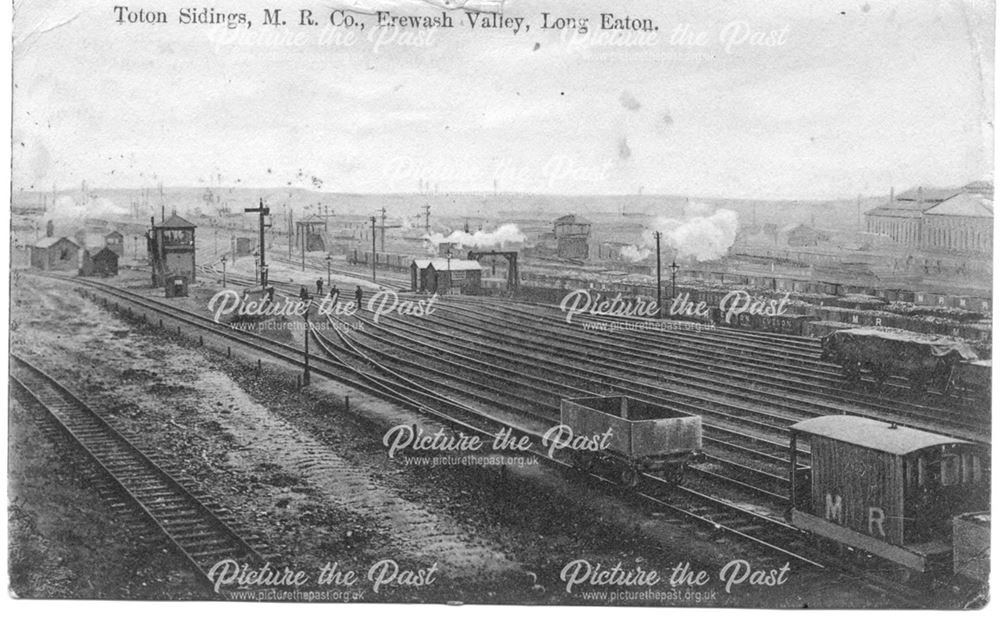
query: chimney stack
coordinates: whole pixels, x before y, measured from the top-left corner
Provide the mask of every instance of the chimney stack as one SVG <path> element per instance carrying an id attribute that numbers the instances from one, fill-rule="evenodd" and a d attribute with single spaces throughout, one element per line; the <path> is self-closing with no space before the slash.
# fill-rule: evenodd
<path id="1" fill-rule="evenodd" d="M 54 224 L 51 219 L 46 222 L 46 237 L 50 238 L 54 236 Z"/>

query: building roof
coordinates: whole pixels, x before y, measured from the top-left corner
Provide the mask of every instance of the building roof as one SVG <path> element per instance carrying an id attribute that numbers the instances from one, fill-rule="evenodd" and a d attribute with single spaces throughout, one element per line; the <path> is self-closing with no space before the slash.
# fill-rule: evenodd
<path id="1" fill-rule="evenodd" d="M 449 260 L 446 258 L 434 258 L 430 263 L 436 271 L 458 271 L 483 270 L 482 265 L 477 261 L 473 260 L 453 259 Z"/>
<path id="2" fill-rule="evenodd" d="M 92 258 L 96 258 L 99 256 L 107 256 L 109 255 L 118 258 L 118 254 L 116 253 L 108 247 L 103 247 L 103 248 L 92 254 Z"/>
<path id="3" fill-rule="evenodd" d="M 587 220 L 582 218 L 574 214 L 569 214 L 558 218 L 553 222 L 556 224 L 592 224 Z"/>
<path id="4" fill-rule="evenodd" d="M 105 237 L 115 236 L 124 238 L 124 235 L 118 231 L 114 230 L 109 233 L 106 234 Z"/>
<path id="5" fill-rule="evenodd" d="M 780 228 L 778 233 L 784 233 L 786 234 L 795 231 L 800 231 L 806 233 L 811 233 L 826 237 L 826 234 L 815 227 L 802 223 L 791 223 Z"/>
<path id="6" fill-rule="evenodd" d="M 412 262 L 420 269 L 424 269 L 428 267 L 431 263 L 431 259 L 416 259 Z"/>
<path id="7" fill-rule="evenodd" d="M 947 444 L 971 444 L 969 442 L 930 432 L 894 425 L 886 422 L 853 416 L 834 415 L 817 417 L 797 423 L 790 428 L 796 431 L 872 449 L 885 453 L 902 456 L 927 448 Z"/>
<path id="8" fill-rule="evenodd" d="M 68 238 L 64 237 L 46 237 L 36 241 L 32 246 L 36 248 L 49 248 L 61 241 L 65 241 L 76 247 L 80 245 Z"/>
<path id="9" fill-rule="evenodd" d="M 161 223 L 158 227 L 167 228 L 196 228 L 196 225 L 184 219 L 176 214 L 174 214 L 165 221 Z"/>
<path id="10" fill-rule="evenodd" d="M 896 202 L 884 204 L 868 211 L 864 214 L 871 216 L 884 216 L 904 218 L 920 218 L 927 208 L 934 204 L 914 202 L 916 201 L 896 201 Z"/>
<path id="11" fill-rule="evenodd" d="M 944 201 L 925 211 L 927 215 L 958 216 L 989 218 L 993 218 L 993 202 L 980 195 L 968 193 L 961 193 Z"/>
<path id="12" fill-rule="evenodd" d="M 918 202 L 922 199 L 925 204 L 941 202 L 963 191 L 962 187 L 951 188 L 915 187 L 907 190 L 897 195 L 895 200 L 905 202 Z"/>
<path id="13" fill-rule="evenodd" d="M 986 196 L 991 200 L 993 197 L 994 188 L 992 182 L 983 180 L 984 181 L 978 181 L 967 184 L 963 188 L 965 191 Z"/>

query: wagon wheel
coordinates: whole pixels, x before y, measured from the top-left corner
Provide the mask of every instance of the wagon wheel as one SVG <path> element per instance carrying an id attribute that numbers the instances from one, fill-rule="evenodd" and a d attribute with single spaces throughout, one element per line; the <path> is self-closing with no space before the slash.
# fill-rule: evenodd
<path id="1" fill-rule="evenodd" d="M 663 476 L 664 480 L 673 487 L 679 486 L 683 481 L 685 473 L 684 464 L 676 465 L 669 466 L 664 469 Z"/>
<path id="2" fill-rule="evenodd" d="M 892 574 L 897 582 L 904 584 L 910 584 L 913 580 L 915 576 L 914 571 L 909 568 L 900 566 L 894 570 Z"/>
<path id="3" fill-rule="evenodd" d="M 620 484 L 629 489 L 633 489 L 638 485 L 640 476 L 639 471 L 635 468 L 631 466 L 624 466 L 619 475 Z"/>

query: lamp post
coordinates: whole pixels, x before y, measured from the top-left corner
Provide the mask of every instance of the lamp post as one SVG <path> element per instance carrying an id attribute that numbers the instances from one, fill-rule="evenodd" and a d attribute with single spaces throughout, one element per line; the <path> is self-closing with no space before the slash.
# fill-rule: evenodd
<path id="1" fill-rule="evenodd" d="M 327 266 L 327 284 L 328 290 L 331 286 L 331 267 L 332 257 L 328 254 L 325 259 Z"/>
<path id="2" fill-rule="evenodd" d="M 224 289 L 226 286 L 226 272 L 227 258 L 224 254 L 221 259 L 223 271 L 222 285 Z"/>
<path id="3" fill-rule="evenodd" d="M 304 315 L 305 330 L 304 335 L 304 356 L 303 387 L 310 384 L 309 349 L 309 334 L 310 330 L 309 319 L 309 312 L 312 297 L 308 293 L 306 289 L 302 290 L 301 298 L 306 304 Z"/>
<path id="4" fill-rule="evenodd" d="M 676 278 L 679 267 L 676 263 L 676 255 L 670 266 L 671 270 L 672 282 L 672 300 L 676 299 Z"/>

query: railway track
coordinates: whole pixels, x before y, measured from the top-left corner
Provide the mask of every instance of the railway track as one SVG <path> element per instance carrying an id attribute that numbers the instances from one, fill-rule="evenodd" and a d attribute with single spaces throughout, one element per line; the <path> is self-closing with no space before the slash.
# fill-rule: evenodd
<path id="1" fill-rule="evenodd" d="M 825 556 L 807 544 L 803 533 L 780 519 L 754 511 L 743 505 L 687 487 L 677 488 L 654 476 L 643 474 L 637 490 L 622 492 L 613 480 L 600 475 L 587 473 L 580 475 L 611 488 L 621 495 L 631 497 L 736 539 L 754 544 L 778 559 L 817 568 L 830 567 L 869 587 L 885 585 L 886 579 L 858 568 L 847 567 L 836 558 Z M 451 427 L 492 438 L 499 428 L 512 428 L 515 432 L 538 438 L 538 431 L 498 421 L 492 416 L 451 397 L 418 385 L 414 381 L 391 377 L 356 354 L 352 356 L 347 344 L 335 350 L 329 341 L 314 328 L 311 332 L 317 344 L 323 344 L 323 355 L 313 355 L 313 373 L 324 376 L 411 409 Z M 110 306 L 110 298 L 124 300 L 129 307 L 140 307 L 202 331 L 214 333 L 289 363 L 301 364 L 299 348 L 217 324 L 197 314 L 105 284 L 86 281 L 86 285 L 105 294 L 105 303 Z M 902 603 L 913 603 L 918 598 L 903 585 L 893 585 L 891 596 Z M 576 470 L 568 461 L 550 457 L 543 453 L 540 458 L 547 463 L 572 472 Z"/>
<path id="2" fill-rule="evenodd" d="M 194 482 L 186 485 L 170 474 L 147 453 L 140 449 L 109 423 L 108 419 L 35 364 L 16 354 L 11 354 L 10 378 L 48 412 L 61 431 L 75 443 L 135 508 L 159 530 L 210 586 L 215 583 L 208 574 L 218 561 L 229 559 L 257 567 L 267 562 L 267 557 L 237 533 L 223 517 L 224 511 L 209 501 L 202 500 L 192 489 Z"/>
<path id="3" fill-rule="evenodd" d="M 401 289 L 409 289 L 411 285 L 409 278 L 399 277 L 397 273 L 384 269 L 381 273 L 376 275 L 376 283 L 383 286 Z M 334 275 L 341 275 L 360 279 L 371 282 L 371 273 L 364 273 L 343 268 L 342 266 L 332 265 L 330 271 Z M 305 264 L 307 269 L 326 275 L 327 269 L 326 263 L 317 263 L 307 258 Z M 301 269 L 302 263 L 297 261 L 273 256 L 270 260 Z"/>
<path id="4" fill-rule="evenodd" d="M 679 355 L 669 351 L 677 345 L 664 344 L 640 349 L 628 342 L 629 336 L 616 336 L 614 342 L 550 318 L 512 313 L 502 305 L 489 308 L 445 301 L 438 304 L 442 310 L 453 310 L 458 317 L 449 316 L 447 321 L 468 334 L 485 335 L 500 343 L 522 348 L 525 342 L 514 338 L 525 334 L 532 344 L 545 344 L 547 348 L 580 362 L 601 358 L 605 365 L 621 367 L 622 358 L 629 357 L 627 364 L 635 369 L 639 375 L 651 379 L 666 375 L 679 385 L 724 396 L 733 401 L 746 397 L 759 405 L 750 409 L 783 425 L 817 415 L 817 409 L 832 413 L 846 413 L 898 423 L 988 443 L 988 434 L 983 432 L 981 422 L 972 422 L 950 410 L 888 400 L 847 391 L 840 386 L 801 382 L 791 377 L 791 372 L 776 364 L 765 367 L 758 361 L 742 361 L 738 367 L 731 362 L 698 348 Z M 773 404 L 787 414 L 774 416 Z M 705 360 L 693 360 L 693 354 Z"/>
<path id="5" fill-rule="evenodd" d="M 367 319 L 355 316 L 370 328 L 356 336 L 342 335 L 341 340 L 360 351 L 359 340 L 375 341 L 377 346 L 368 347 L 365 358 L 376 365 L 374 358 L 391 362 L 394 369 L 407 372 L 402 376 L 419 376 L 425 385 L 431 384 L 451 393 L 459 393 L 502 412 L 512 414 L 526 421 L 542 419 L 552 425 L 559 424 L 559 406 L 561 398 L 567 396 L 595 396 L 615 392 L 613 387 L 596 384 L 574 382 L 570 377 L 565 382 L 542 378 L 530 365 L 517 369 L 514 361 L 505 366 L 434 345 L 401 333 L 381 335 L 379 327 Z M 789 462 L 776 454 L 787 450 L 785 445 L 770 446 L 771 454 L 736 443 L 740 441 L 763 445 L 767 441 L 705 422 L 705 444 L 732 454 L 739 453 L 741 461 L 728 459 L 714 453 L 709 455 L 715 464 L 748 476 L 752 480 L 734 481 L 714 471 L 695 468 L 704 477 L 739 486 L 778 501 L 783 501 L 785 497 L 777 492 L 788 481 L 784 475 Z M 749 458 L 752 462 L 764 461 L 778 466 L 778 473 L 766 472 L 746 464 Z M 679 415 L 699 415 L 684 408 L 672 405 Z M 500 376 L 508 381 L 502 388 L 494 382 Z M 762 479 L 770 488 L 764 491 L 758 485 Z M 417 344 L 419 348 L 407 346 L 408 341 Z M 808 451 L 803 451 L 803 457 L 808 459 Z"/>
<path id="6" fill-rule="evenodd" d="M 409 408 L 445 424 L 491 439 L 505 427 L 536 440 L 540 460 L 567 470 L 575 469 L 568 461 L 550 457 L 542 448 L 541 438 L 543 431 L 507 422 L 499 422 L 491 415 L 444 394 L 419 386 L 411 380 L 395 378 L 388 374 L 363 371 L 371 364 L 347 360 L 348 346 L 339 351 L 330 348 L 330 341 L 315 329 L 312 333 L 317 343 L 323 345 L 323 355 L 312 355 L 313 372 Z M 647 491 L 633 492 L 636 496 L 665 510 L 673 511 L 733 537 L 751 542 L 780 557 L 795 560 L 812 567 L 823 567 L 804 552 L 786 550 L 783 546 L 791 536 L 800 534 L 796 529 L 772 517 L 757 513 L 717 497 L 686 488 L 683 493 L 693 501 L 684 506 L 661 498 Z M 104 302 L 110 307 L 114 298 L 164 316 L 176 322 L 214 333 L 289 363 L 300 364 L 300 350 L 286 344 L 226 327 L 194 313 L 106 284 L 83 280 L 68 280 L 87 285 L 108 295 Z M 644 487 L 655 491 L 669 489 L 669 483 L 653 476 L 643 475 Z M 786 541 L 772 543 L 758 536 L 762 532 L 773 532 L 779 523 L 782 527 Z M 606 485 L 616 486 L 611 479 L 593 474 L 594 479 Z M 725 516 L 739 519 L 735 527 L 720 523 Z M 747 527 L 762 523 L 767 530 Z M 125 311 L 121 305 L 115 305 L 119 311 Z"/>

